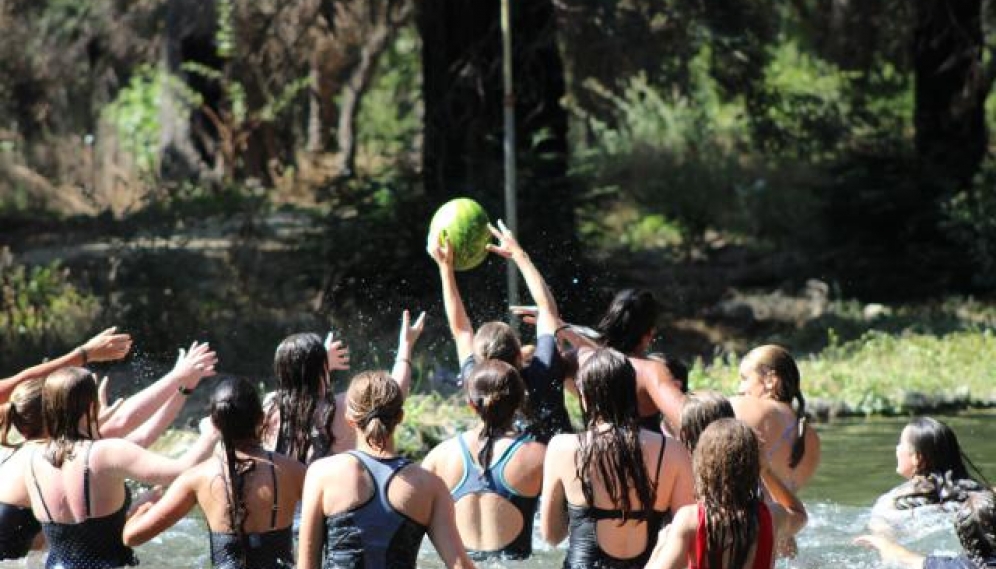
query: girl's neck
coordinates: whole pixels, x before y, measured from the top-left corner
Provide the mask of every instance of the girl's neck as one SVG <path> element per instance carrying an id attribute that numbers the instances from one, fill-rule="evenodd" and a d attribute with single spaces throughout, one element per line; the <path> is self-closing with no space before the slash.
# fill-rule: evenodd
<path id="1" fill-rule="evenodd" d="M 393 433 L 382 448 L 376 448 L 368 443 L 363 433 L 357 430 L 356 437 L 356 449 L 369 455 L 382 458 L 390 458 L 396 456 L 396 452 L 393 437 Z"/>

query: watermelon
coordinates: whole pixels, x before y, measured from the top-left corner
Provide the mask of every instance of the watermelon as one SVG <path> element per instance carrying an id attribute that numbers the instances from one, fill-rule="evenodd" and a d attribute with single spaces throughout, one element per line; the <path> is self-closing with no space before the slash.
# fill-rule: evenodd
<path id="1" fill-rule="evenodd" d="M 485 211 L 479 203 L 469 198 L 456 198 L 442 205 L 436 212 L 431 221 L 429 231 L 429 241 L 447 239 L 454 251 L 454 269 L 461 271 L 469 270 L 481 264 L 488 254 L 486 247 L 492 237 L 488 228 L 489 220 Z"/>

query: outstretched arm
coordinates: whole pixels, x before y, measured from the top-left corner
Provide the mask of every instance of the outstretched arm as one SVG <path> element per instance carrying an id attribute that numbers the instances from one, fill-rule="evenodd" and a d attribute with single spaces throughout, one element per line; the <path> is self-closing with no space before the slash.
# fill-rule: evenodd
<path id="1" fill-rule="evenodd" d="M 545 281 L 527 254 L 520 245 L 515 237 L 502 221 L 498 220 L 498 228 L 488 225 L 489 229 L 495 238 L 499 241 L 497 245 L 491 244 L 487 245 L 488 250 L 514 262 L 518 268 L 537 307 L 537 335 L 554 333 L 560 323 L 558 310 L 552 294 L 547 286 Z"/>
<path id="2" fill-rule="evenodd" d="M 124 401 L 120 406 L 101 426 L 101 432 L 104 437 L 124 437 L 150 420 L 150 416 L 167 408 L 172 413 L 158 416 L 166 422 L 160 425 L 154 424 L 132 441 L 143 446 L 150 445 L 172 421 L 182 406 L 185 396 L 178 393 L 181 388 L 186 391 L 195 388 L 202 378 L 214 375 L 217 356 L 207 343 L 200 344 L 194 341 L 188 350 L 180 349 L 179 356 L 172 370 L 156 382 Z M 142 443 L 151 437 L 146 444 Z"/>
<path id="3" fill-rule="evenodd" d="M 194 483 L 195 474 L 188 472 L 182 475 L 171 484 L 164 496 L 156 503 L 149 502 L 139 507 L 126 523 L 123 532 L 123 542 L 129 546 L 138 546 L 148 541 L 174 525 L 193 508 L 196 502 L 196 487 Z"/>
<path id="4" fill-rule="evenodd" d="M 919 569 L 923 567 L 925 561 L 925 557 L 909 550 L 888 538 L 883 536 L 875 535 L 862 535 L 854 540 L 854 544 L 877 549 L 884 563 L 898 564 L 911 569 Z"/>
<path id="5" fill-rule="evenodd" d="M 31 379 L 43 378 L 55 371 L 64 367 L 73 366 L 83 366 L 90 362 L 111 361 L 125 357 L 133 344 L 130 335 L 116 333 L 116 327 L 111 327 L 101 332 L 89 340 L 85 344 L 58 358 L 30 367 L 11 377 L 0 380 L 0 404 L 8 401 L 11 393 L 18 384 Z"/>
<path id="6" fill-rule="evenodd" d="M 401 389 L 405 398 L 409 394 L 411 386 L 412 365 L 411 354 L 413 348 L 424 328 L 425 312 L 421 313 L 414 323 L 410 325 L 410 313 L 406 308 L 403 312 L 396 359 L 391 374 Z"/>
<path id="7" fill-rule="evenodd" d="M 473 354 L 473 347 L 474 329 L 465 309 L 456 280 L 453 259 L 453 249 L 448 240 L 444 239 L 444 243 L 430 242 L 427 248 L 429 254 L 438 265 L 440 276 L 445 310 L 450 330 L 456 344 L 458 357 L 460 365 Z"/>
<path id="8" fill-rule="evenodd" d="M 778 475 L 773 472 L 768 464 L 763 464 L 761 470 L 761 479 L 764 486 L 773 500 L 786 511 L 786 515 L 782 527 L 778 527 L 779 538 L 785 538 L 793 536 L 803 528 L 808 521 L 808 515 L 805 506 L 792 490 L 785 485 Z"/>

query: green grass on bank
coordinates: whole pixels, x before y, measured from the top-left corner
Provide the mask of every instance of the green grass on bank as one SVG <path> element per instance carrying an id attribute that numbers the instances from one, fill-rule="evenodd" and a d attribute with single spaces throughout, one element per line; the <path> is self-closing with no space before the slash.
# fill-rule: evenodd
<path id="1" fill-rule="evenodd" d="M 846 342 L 831 341 L 829 347 L 816 354 L 799 358 L 803 392 L 811 410 L 823 409 L 842 414 L 880 414 L 885 415 L 959 409 L 975 406 L 988 406 L 996 401 L 996 334 L 987 329 L 976 331 L 959 331 L 938 335 L 908 332 L 897 334 L 869 331 L 858 339 Z M 432 446 L 474 423 L 475 418 L 459 394 L 444 397 L 436 393 L 412 395 L 406 406 L 406 416 L 397 438 L 399 449 L 413 456 L 421 456 Z M 706 364 L 700 360 L 695 363 L 690 382 L 693 389 L 713 389 L 730 395 L 737 389 L 737 358 L 721 358 Z M 577 423 L 579 416 L 577 404 L 569 397 L 568 405 Z"/>
<path id="2" fill-rule="evenodd" d="M 831 340 L 830 345 L 817 354 L 799 359 L 803 393 L 809 402 L 831 407 L 834 412 L 865 414 L 911 413 L 935 409 L 990 405 L 996 397 L 996 338 L 991 330 L 956 331 L 941 335 L 907 332 L 892 334 L 870 330 L 855 340 L 841 343 Z M 691 382 L 694 389 L 715 389 L 728 394 L 736 388 L 738 359 L 717 359 L 707 366 L 697 361 Z"/>

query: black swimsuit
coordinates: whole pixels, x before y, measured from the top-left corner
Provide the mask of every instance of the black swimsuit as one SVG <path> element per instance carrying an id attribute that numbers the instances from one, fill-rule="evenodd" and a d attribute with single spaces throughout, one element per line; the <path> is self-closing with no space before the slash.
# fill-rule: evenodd
<path id="1" fill-rule="evenodd" d="M 89 455 L 93 445 L 92 441 L 87 448 L 84 458 L 84 473 L 83 486 L 86 514 L 86 519 L 77 523 L 61 523 L 53 521 L 34 471 L 34 455 L 30 463 L 31 473 L 38 496 L 48 519 L 41 524 L 50 548 L 46 561 L 46 569 L 109 569 L 137 565 L 138 561 L 132 549 L 123 544 L 122 535 L 127 513 L 131 503 L 131 494 L 125 486 L 125 499 L 121 509 L 102 517 L 91 517 Z"/>
<path id="2" fill-rule="evenodd" d="M 218 569 L 270 569 L 294 566 L 292 526 L 276 529 L 278 506 L 278 483 L 273 460 L 273 452 L 268 452 L 273 488 L 273 503 L 271 511 L 270 530 L 265 532 L 248 533 L 244 535 L 244 542 L 247 548 L 243 550 L 243 544 L 236 533 L 209 532 L 212 566 Z M 230 494 L 228 478 L 222 476 L 226 486 L 226 496 Z"/>
<path id="3" fill-rule="evenodd" d="M 24 507 L 0 501 L 0 560 L 7 559 L 18 559 L 27 555 L 36 536 L 41 530 L 41 526 L 35 517 L 30 506 Z M 16 449 L 0 462 L 0 467 L 15 455 L 19 449 Z"/>
<path id="4" fill-rule="evenodd" d="M 418 551 L 426 531 L 426 527 L 399 512 L 389 503 L 387 491 L 390 483 L 397 472 L 412 462 L 402 456 L 386 459 L 376 458 L 360 451 L 347 451 L 360 462 L 373 480 L 374 492 L 368 501 L 351 509 L 325 517 L 326 537 L 324 548 L 323 569 L 415 569 Z"/>
<path id="5" fill-rule="evenodd" d="M 656 544 L 657 536 L 662 527 L 671 521 L 672 514 L 669 510 L 631 511 L 624 517 L 622 510 L 611 510 L 590 506 L 579 506 L 568 503 L 569 529 L 569 541 L 568 550 L 563 565 L 563 569 L 642 569 L 646 564 Z M 611 556 L 600 547 L 597 537 L 597 522 L 601 520 L 640 520 L 645 522 L 647 533 L 646 546 L 642 553 L 632 558 L 622 559 Z M 664 436 L 657 463 L 657 478 L 652 486 L 657 489 L 660 469 L 667 440 Z"/>

